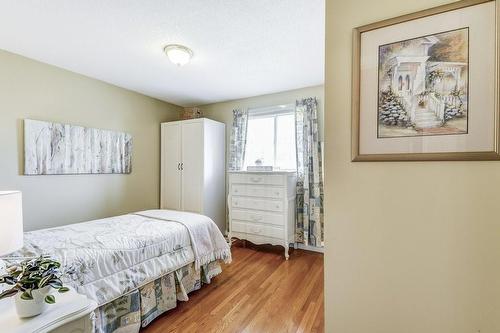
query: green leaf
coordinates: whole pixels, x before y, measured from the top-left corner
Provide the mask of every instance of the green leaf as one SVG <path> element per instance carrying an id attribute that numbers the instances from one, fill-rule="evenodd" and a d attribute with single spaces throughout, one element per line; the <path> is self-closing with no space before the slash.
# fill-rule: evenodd
<path id="1" fill-rule="evenodd" d="M 0 299 L 7 298 L 5 297 L 10 297 L 16 295 L 18 292 L 18 290 L 13 288 L 13 289 L 6 290 L 1 293 L 0 294 Z"/>
<path id="2" fill-rule="evenodd" d="M 21 299 L 26 300 L 32 300 L 33 298 L 31 294 L 27 291 L 23 292 L 21 295 Z"/>
<path id="3" fill-rule="evenodd" d="M 41 288 L 45 286 L 53 276 L 51 275 L 49 275 L 41 279 L 38 283 L 38 287 Z"/>
<path id="4" fill-rule="evenodd" d="M 5 276 L 4 278 L 4 282 L 9 285 L 14 285 L 16 283 L 15 278 L 14 278 L 10 276 Z"/>
<path id="5" fill-rule="evenodd" d="M 10 266 L 7 268 L 7 272 L 9 273 L 13 273 L 17 271 L 18 267 L 16 266 Z"/>
<path id="6" fill-rule="evenodd" d="M 28 292 L 25 297 L 34 289 L 40 289 L 49 285 L 50 285 L 56 289 L 62 288 L 62 283 L 59 277 L 61 273 L 59 272 L 60 263 L 52 259 L 48 256 L 39 256 L 41 257 L 27 259 L 15 264 L 8 266 L 6 274 L 0 276 L 0 284 L 12 285 L 12 288 L 18 292 Z"/>
<path id="7" fill-rule="evenodd" d="M 58 279 L 52 279 L 47 283 L 51 286 L 56 289 L 58 289 L 62 287 L 63 286 L 61 281 Z"/>
<path id="8" fill-rule="evenodd" d="M 45 302 L 49 304 L 54 304 L 55 302 L 55 297 L 52 295 L 47 295 L 45 298 Z"/>
<path id="9" fill-rule="evenodd" d="M 32 284 L 36 282 L 37 282 L 37 280 L 32 278 L 24 278 L 19 282 L 22 282 L 24 284 Z"/>
<path id="10" fill-rule="evenodd" d="M 68 287 L 62 287 L 58 289 L 59 294 L 60 293 L 64 293 L 70 290 L 69 289 Z"/>

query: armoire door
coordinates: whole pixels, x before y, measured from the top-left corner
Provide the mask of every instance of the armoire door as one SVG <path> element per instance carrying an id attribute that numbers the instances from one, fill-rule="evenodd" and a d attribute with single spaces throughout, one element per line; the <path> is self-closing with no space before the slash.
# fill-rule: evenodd
<path id="1" fill-rule="evenodd" d="M 161 147 L 162 151 L 161 156 L 162 161 L 161 194 L 161 208 L 163 209 L 182 210 L 181 199 L 182 186 L 181 169 L 181 125 L 173 123 L 174 124 L 162 124 L 162 133 L 161 131 L 162 141 Z"/>
<path id="2" fill-rule="evenodd" d="M 204 159 L 203 122 L 188 122 L 182 124 L 182 166 L 182 210 L 199 213 L 203 213 L 203 177 Z"/>

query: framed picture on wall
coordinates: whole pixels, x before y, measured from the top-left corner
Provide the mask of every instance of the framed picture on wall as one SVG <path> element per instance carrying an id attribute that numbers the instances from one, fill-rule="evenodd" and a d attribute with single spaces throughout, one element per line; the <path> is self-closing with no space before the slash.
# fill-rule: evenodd
<path id="1" fill-rule="evenodd" d="M 498 29 L 499 9 L 496 1 L 486 0 L 466 0 L 359 27 L 354 30 L 353 54 L 352 139 L 352 161 L 463 160 L 500 160 L 498 86 Z"/>

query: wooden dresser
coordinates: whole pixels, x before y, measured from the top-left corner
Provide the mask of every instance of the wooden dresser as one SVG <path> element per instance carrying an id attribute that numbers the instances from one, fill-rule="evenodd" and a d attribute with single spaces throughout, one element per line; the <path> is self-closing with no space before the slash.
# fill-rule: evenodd
<path id="1" fill-rule="evenodd" d="M 233 237 L 251 242 L 255 244 L 266 244 L 279 245 L 285 247 L 285 257 L 288 261 L 289 256 L 288 252 L 290 243 L 295 243 L 295 209 L 296 187 L 296 172 L 251 172 L 239 171 L 237 172 L 229 172 L 229 194 L 228 198 L 229 216 L 229 240 Z"/>

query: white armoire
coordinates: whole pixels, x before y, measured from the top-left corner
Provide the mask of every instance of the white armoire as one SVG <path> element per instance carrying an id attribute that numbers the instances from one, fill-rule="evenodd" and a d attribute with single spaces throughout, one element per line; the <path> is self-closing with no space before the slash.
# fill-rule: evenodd
<path id="1" fill-rule="evenodd" d="M 225 200 L 225 124 L 204 118 L 161 123 L 161 208 L 193 212 L 209 216 L 218 226 L 221 232 L 225 232 L 226 205 Z"/>

